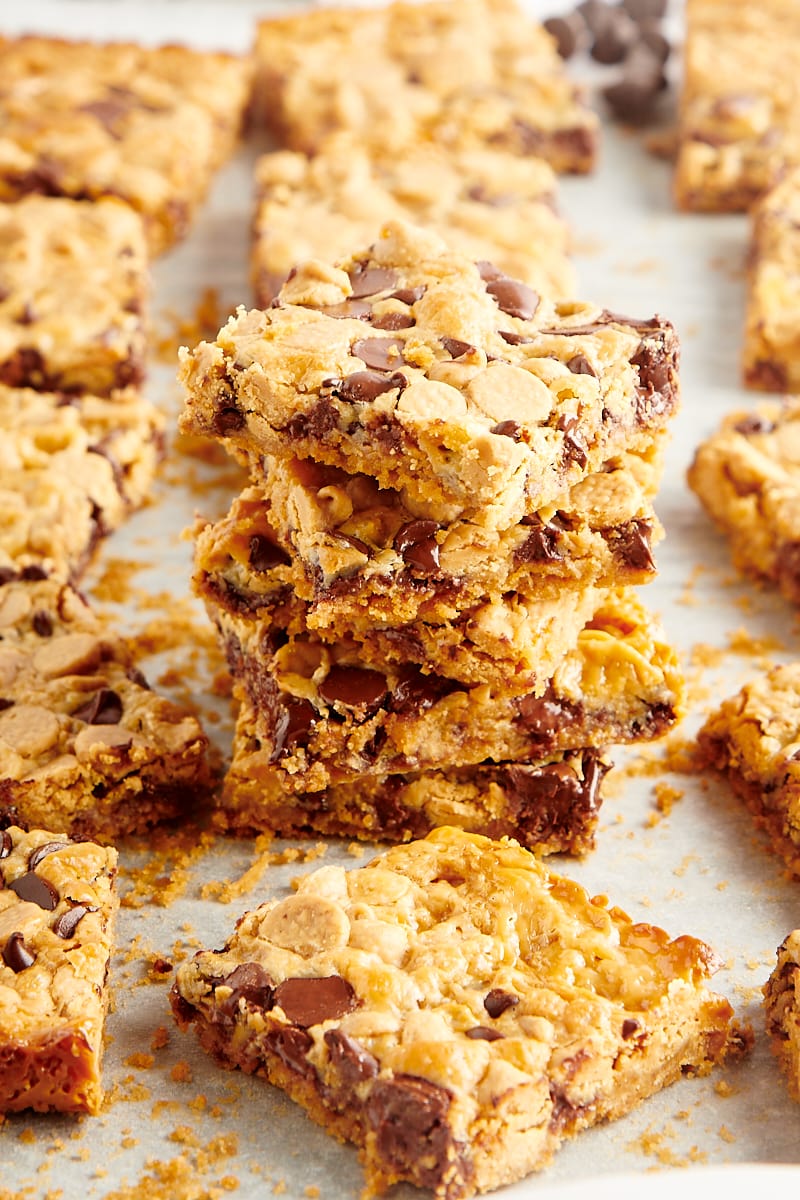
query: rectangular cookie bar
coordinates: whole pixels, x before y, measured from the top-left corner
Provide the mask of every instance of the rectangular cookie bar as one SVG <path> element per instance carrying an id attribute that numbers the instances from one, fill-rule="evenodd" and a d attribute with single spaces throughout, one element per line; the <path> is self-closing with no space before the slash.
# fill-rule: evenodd
<path id="1" fill-rule="evenodd" d="M 199 804 L 210 785 L 206 738 L 194 716 L 185 709 L 152 692 L 134 663 L 125 641 L 92 613 L 84 599 L 69 585 L 42 579 L 10 578 L 3 572 L 0 576 L 0 805 L 14 805 L 25 822 L 77 836 L 91 835 L 111 840 L 181 814 Z"/>
<path id="2" fill-rule="evenodd" d="M 513 840 L 493 840 L 444 826 L 424 839 L 391 849 L 356 870 L 328 866 L 304 876 L 293 895 L 263 903 L 244 916 L 221 950 L 200 952 L 179 967 L 170 1000 L 179 1026 L 193 1026 L 202 1046 L 223 1066 L 261 1075 L 284 1090 L 330 1133 L 358 1145 L 370 1195 L 402 1180 L 431 1190 L 438 1200 L 459 1200 L 512 1182 L 547 1165 L 563 1139 L 599 1122 L 623 1116 L 646 1097 L 681 1077 L 702 1075 L 746 1046 L 728 1001 L 708 988 L 706 980 L 722 963 L 710 946 L 686 934 L 674 939 L 654 925 L 637 923 L 569 878 L 555 874 Z"/>
<path id="3" fill-rule="evenodd" d="M 686 25 L 682 91 L 678 127 L 678 148 L 674 180 L 674 195 L 679 208 L 698 211 L 734 212 L 747 210 L 778 179 L 786 166 L 800 163 L 800 96 L 795 85 L 799 59 L 796 49 L 800 35 L 800 10 L 794 0 L 767 0 L 755 7 L 736 0 L 686 0 Z"/>
<path id="4" fill-rule="evenodd" d="M 254 710 L 257 734 L 267 758 L 280 773 L 280 782 L 287 791 L 314 791 L 368 775 L 387 775 L 474 765 L 488 761 L 536 761 L 570 749 L 650 739 L 662 735 L 682 717 L 684 703 L 684 681 L 677 658 L 659 626 L 631 591 L 609 592 L 578 637 L 576 648 L 562 659 L 541 695 L 494 695 L 486 685 L 468 686 L 412 666 L 367 667 L 347 642 L 322 644 L 311 638 L 291 638 L 270 657 L 245 659 L 235 639 L 225 645 L 230 668 Z"/>
<path id="5" fill-rule="evenodd" d="M 237 720 L 232 758 L 215 811 L 215 823 L 222 832 L 248 836 L 266 831 L 282 837 L 334 836 L 374 841 L 403 841 L 422 836 L 444 824 L 493 837 L 512 836 L 529 850 L 542 854 L 567 853 L 580 856 L 592 849 L 601 803 L 601 783 L 610 766 L 596 749 L 574 749 L 534 762 L 485 762 L 475 766 L 391 775 L 368 775 L 314 792 L 300 793 L 287 791 L 271 759 L 270 748 L 258 737 L 252 704 L 243 701 Z"/>
<path id="6" fill-rule="evenodd" d="M 232 55 L 202 52 L 175 45 L 153 48 L 124 43 L 102 44 L 26 35 L 15 39 L 0 39 L 0 129 L 0 200 L 12 201 L 30 193 L 92 201 L 116 195 L 142 214 L 151 253 L 159 253 L 186 234 L 194 212 L 204 197 L 214 173 L 234 149 L 249 98 L 252 77 L 250 61 Z"/>
<path id="7" fill-rule="evenodd" d="M 107 974 L 111 957 L 118 900 L 115 888 L 117 850 L 87 841 L 73 842 L 60 834 L 37 829 L 28 830 L 3 820 L 0 826 L 0 1114 L 24 1110 L 99 1113 L 102 1097 L 101 1068 L 104 1023 L 108 1004 Z"/>
<path id="8" fill-rule="evenodd" d="M 253 231 L 252 276 L 257 308 L 267 308 L 293 266 L 312 257 L 334 262 L 346 256 L 355 245 L 367 245 L 390 216 L 403 218 L 441 234 L 456 251 L 476 260 L 492 260 L 500 270 L 550 296 L 569 297 L 575 294 L 575 271 L 569 259 L 571 237 L 567 224 L 555 211 L 556 178 L 550 166 L 541 159 L 517 156 L 490 146 L 448 153 L 432 144 L 411 144 L 402 154 L 370 152 L 360 140 L 344 132 L 332 135 L 311 159 L 299 152 L 281 151 L 264 155 L 256 166 L 257 203 Z"/>
<path id="9" fill-rule="evenodd" d="M 453 252 L 435 235 L 398 221 L 388 223 L 377 243 L 337 268 L 314 261 L 299 268 L 267 312 L 238 310 L 214 341 L 181 351 L 181 377 L 186 390 L 183 430 L 217 437 L 260 469 L 262 455 L 305 457 L 375 478 L 382 487 L 397 490 L 419 516 L 448 523 L 463 517 L 497 529 L 515 524 L 624 451 L 645 452 L 667 426 L 678 402 L 678 342 L 672 325 L 658 318 L 637 322 L 582 303 L 551 301 L 487 264 L 477 264 Z"/>
<path id="10" fill-rule="evenodd" d="M 259 24 L 256 45 L 256 90 L 258 111 L 280 141 L 297 150 L 315 154 L 330 131 L 343 128 L 370 147 L 403 154 L 407 145 L 429 140 L 452 148 L 487 146 L 543 157 L 558 171 L 585 172 L 593 168 L 597 155 L 599 123 L 574 82 L 570 80 L 550 35 L 511 0 L 447 0 L 422 4 L 396 2 L 382 7 L 317 10 L 265 20 Z"/>
<path id="11" fill-rule="evenodd" d="M 747 295 L 743 353 L 743 372 L 746 385 L 768 391 L 800 391 L 800 337 L 797 318 L 800 304 L 800 168 L 790 171 L 760 199 L 752 213 L 748 262 Z"/>
<path id="12" fill-rule="evenodd" d="M 100 540 L 122 524 L 123 520 L 145 501 L 163 452 L 165 422 L 161 413 L 131 388 L 109 400 L 87 395 L 76 397 L 0 386 L 0 572 L 40 570 L 43 574 L 73 581 L 79 578 Z"/>
<path id="13" fill-rule="evenodd" d="M 752 411 L 733 412 L 724 419 L 719 430 L 699 446 L 686 476 L 689 484 L 713 520 L 729 540 L 734 563 L 739 570 L 776 585 L 792 603 L 800 603 L 800 401 L 788 398 L 785 402 L 765 401 Z"/>
<path id="14" fill-rule="evenodd" d="M 94 205 L 60 197 L 28 196 L 16 203 L 0 204 L 0 383 L 66 393 L 88 392 L 102 396 L 124 387 L 141 383 L 145 372 L 145 309 L 149 289 L 146 247 L 141 218 L 127 205 L 115 199 L 100 199 Z"/>
<path id="15" fill-rule="evenodd" d="M 800 662 L 778 666 L 752 680 L 733 696 L 727 699 L 707 719 L 698 734 L 698 762 L 723 773 L 734 791 L 744 802 L 759 828 L 765 831 L 775 852 L 781 856 L 792 874 L 800 878 Z"/>
<path id="16" fill-rule="evenodd" d="M 771 1038 L 773 1048 L 786 1076 L 790 1093 L 794 1099 L 800 1101 L 800 930 L 793 930 L 777 949 L 776 963 L 764 988 L 764 999 L 767 1031 Z"/>
<path id="17" fill-rule="evenodd" d="M 284 602 L 287 588 L 307 602 L 306 625 L 327 635 L 361 635 L 372 627 L 453 620 L 486 598 L 516 592 L 528 601 L 559 598 L 577 589 L 645 583 L 656 573 L 653 548 L 663 532 L 650 501 L 660 475 L 660 454 L 643 457 L 628 455 L 606 465 L 606 470 L 587 477 L 558 502 L 502 532 L 461 520 L 448 525 L 415 517 L 396 492 L 378 488 L 376 481 L 306 460 L 264 460 L 265 483 L 246 488 L 234 501 L 226 517 L 197 529 L 194 584 L 197 595 L 232 614 L 256 616 Z"/>

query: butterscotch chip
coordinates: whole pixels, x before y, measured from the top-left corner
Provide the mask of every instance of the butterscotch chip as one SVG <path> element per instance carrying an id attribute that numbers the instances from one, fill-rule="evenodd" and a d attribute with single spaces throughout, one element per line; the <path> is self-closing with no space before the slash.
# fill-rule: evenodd
<path id="1" fill-rule="evenodd" d="M 70 833 L 108 838 L 143 830 L 200 802 L 210 785 L 206 738 L 194 716 L 150 690 L 139 672 L 125 643 L 91 612 L 85 600 L 70 585 L 47 579 L 24 579 L 0 575 L 0 608 L 17 607 L 14 624 L 0 622 L 0 795 L 3 805 L 13 805 L 28 823 Z"/>
<path id="2" fill-rule="evenodd" d="M 9 826 L 0 831 L 0 1113 L 26 1110 L 98 1113 L 102 1097 L 101 1070 L 104 1019 L 108 1005 L 107 977 L 118 901 L 115 890 L 117 851 L 87 841 L 73 842 L 60 833 Z"/>
<path id="3" fill-rule="evenodd" d="M 597 1122 L 624 1115 L 646 1096 L 681 1077 L 704 1074 L 744 1046 L 728 1002 L 705 985 L 720 961 L 708 945 L 686 934 L 673 940 L 659 927 L 634 922 L 566 877 L 551 873 L 513 840 L 496 841 L 443 826 L 425 839 L 381 854 L 361 869 L 323 868 L 303 878 L 294 896 L 262 904 L 244 916 L 221 951 L 203 951 L 179 967 L 171 1002 L 180 1027 L 194 1026 L 201 1044 L 219 1063 L 263 1076 L 284 1090 L 329 1132 L 357 1143 L 371 1194 L 403 1180 L 431 1190 L 439 1200 L 456 1200 L 509 1183 L 545 1166 L 562 1140 Z"/>
<path id="4" fill-rule="evenodd" d="M 800 930 L 793 930 L 777 949 L 776 963 L 764 988 L 764 997 L 767 1031 L 771 1038 L 773 1048 L 786 1075 L 790 1093 L 794 1099 L 800 1101 Z"/>

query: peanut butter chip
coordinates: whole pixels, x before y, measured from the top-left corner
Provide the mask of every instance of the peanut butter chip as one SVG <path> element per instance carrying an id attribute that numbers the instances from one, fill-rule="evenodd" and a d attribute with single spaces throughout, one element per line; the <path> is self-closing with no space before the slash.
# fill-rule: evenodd
<path id="1" fill-rule="evenodd" d="M 260 934 L 282 948 L 290 949 L 305 958 L 321 952 L 341 948 L 347 945 L 350 933 L 350 921 L 341 906 L 322 897 L 298 894 L 287 898 L 277 904 L 264 918 L 260 926 Z"/>
<path id="2" fill-rule="evenodd" d="M 85 633 L 69 633 L 52 639 L 40 647 L 33 657 L 34 668 L 46 678 L 54 678 L 65 675 L 86 673 L 96 668 L 101 659 L 101 643 L 93 635 Z"/>
<path id="3" fill-rule="evenodd" d="M 0 686 L 7 686 L 12 683 L 27 660 L 23 653 L 12 648 L 0 646 Z"/>
<path id="4" fill-rule="evenodd" d="M 52 748 L 58 742 L 60 729 L 58 719 L 47 709 L 34 705 L 18 704 L 0 713 L 0 739 L 8 743 L 19 754 L 26 757 L 36 758 Z"/>
<path id="5" fill-rule="evenodd" d="M 31 607 L 31 599 L 25 591 L 19 590 L 2 590 L 0 594 L 0 628 L 7 627 L 19 624 L 29 612 Z"/>

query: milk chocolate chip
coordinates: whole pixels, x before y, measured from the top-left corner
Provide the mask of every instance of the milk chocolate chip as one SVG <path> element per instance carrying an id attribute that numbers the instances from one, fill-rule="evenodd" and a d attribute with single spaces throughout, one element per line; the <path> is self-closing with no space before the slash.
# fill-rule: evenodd
<path id="1" fill-rule="evenodd" d="M 292 977 L 279 984 L 274 993 L 275 1005 L 281 1008 L 290 1022 L 302 1028 L 307 1028 L 330 1019 L 336 1019 L 353 1010 L 357 1005 L 357 998 L 350 983 L 337 975 L 325 977 Z"/>
<path id="2" fill-rule="evenodd" d="M 522 282 L 506 277 L 487 281 L 486 290 L 494 299 L 501 310 L 513 317 L 528 320 L 533 317 L 539 305 L 539 296 L 535 291 Z"/>
<path id="3" fill-rule="evenodd" d="M 117 693 L 111 689 L 101 688 L 83 705 L 72 714 L 75 719 L 83 721 L 90 725 L 115 725 L 119 723 L 123 714 L 123 702 Z"/>
<path id="4" fill-rule="evenodd" d="M 64 841 L 50 841 L 36 848 L 29 856 L 28 863 L 28 867 L 30 871 L 34 871 L 41 861 L 49 855 L 60 850 L 69 848 L 69 843 Z"/>
<path id="5" fill-rule="evenodd" d="M 52 929 L 55 934 L 63 939 L 72 938 L 78 925 L 87 912 L 97 911 L 95 907 L 78 904 L 61 914 L 53 924 Z"/>
<path id="6" fill-rule="evenodd" d="M 349 277 L 352 289 L 352 297 L 359 298 L 374 295 L 394 287 L 398 281 L 397 273 L 393 270 L 379 267 L 371 267 L 364 263 L 359 263 L 350 270 Z"/>
<path id="7" fill-rule="evenodd" d="M 20 899 L 37 905 L 44 910 L 51 911 L 55 909 L 59 901 L 59 895 L 49 882 L 39 876 L 35 872 L 29 871 L 11 882 L 8 886 L 17 894 Z"/>
<path id="8" fill-rule="evenodd" d="M 280 565 L 288 565 L 291 561 L 290 556 L 278 545 L 263 534 L 254 534 L 249 541 L 249 564 L 254 571 L 265 572 Z"/>
<path id="9" fill-rule="evenodd" d="M 405 387 L 407 382 L 402 374 L 387 375 L 383 370 L 368 370 L 356 372 L 342 379 L 331 381 L 331 386 L 339 397 L 347 402 L 358 403 L 372 403 L 380 394 Z"/>
<path id="10" fill-rule="evenodd" d="M 319 694 L 326 703 L 331 704 L 338 702 L 348 707 L 374 709 L 382 703 L 387 691 L 387 683 L 384 675 L 371 669 L 341 665 L 334 665 L 319 686 Z"/>
<path id="11" fill-rule="evenodd" d="M 401 339 L 393 338 L 362 338 L 352 344 L 351 351 L 354 356 L 362 359 L 367 367 L 377 371 L 384 371 L 391 370 L 402 364 L 404 343 Z M 352 379 L 353 375 L 347 378 Z"/>
<path id="12" fill-rule="evenodd" d="M 19 973 L 32 965 L 35 961 L 35 954 L 26 946 L 22 932 L 13 932 L 9 937 L 3 951 L 3 959 L 6 965 L 15 973 Z"/>
<path id="13" fill-rule="evenodd" d="M 439 528 L 438 523 L 432 520 L 419 519 L 407 523 L 401 527 L 395 535 L 393 545 L 408 566 L 415 567 L 422 571 L 430 573 L 436 572 L 439 567 L 439 546 L 435 536 Z"/>
<path id="14" fill-rule="evenodd" d="M 497 1019 L 507 1010 L 519 1004 L 519 997 L 511 993 L 500 988 L 494 988 L 489 991 L 484 999 L 484 1006 L 489 1016 L 493 1019 Z"/>

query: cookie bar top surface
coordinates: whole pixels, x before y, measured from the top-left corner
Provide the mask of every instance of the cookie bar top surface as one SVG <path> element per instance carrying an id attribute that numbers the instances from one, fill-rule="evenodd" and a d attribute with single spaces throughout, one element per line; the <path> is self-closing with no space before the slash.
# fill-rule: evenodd
<path id="1" fill-rule="evenodd" d="M 688 482 L 713 520 L 730 540 L 734 562 L 739 569 L 776 583 L 790 601 L 800 603 L 800 418 L 800 401 L 789 398 L 784 401 L 765 401 L 750 411 L 733 412 L 724 419 L 718 431 L 699 446 L 687 475 Z"/>
<path id="2" fill-rule="evenodd" d="M 800 929 L 796 929 L 789 934 L 778 948 L 775 965 L 764 988 L 764 997 L 767 1032 L 771 1036 L 773 1048 L 786 1075 L 789 1089 L 794 1099 L 800 1101 Z"/>
<path id="3" fill-rule="evenodd" d="M 114 886 L 117 851 L 87 841 L 73 842 L 56 833 L 10 826 L 0 830 L 0 1112 L 29 1108 L 98 1112 L 101 1095 L 99 1073 L 106 1002 L 104 987 L 113 943 L 114 918 L 118 902 Z"/>
<path id="4" fill-rule="evenodd" d="M 678 403 L 678 345 L 673 326 L 659 318 L 635 322 L 586 304 L 548 300 L 487 264 L 477 264 L 448 250 L 440 238 L 402 222 L 390 222 L 372 249 L 335 268 L 315 261 L 298 269 L 267 312 L 239 310 L 212 342 L 181 352 L 181 376 L 187 395 L 182 427 L 221 438 L 241 454 L 307 457 L 374 477 L 382 487 L 395 488 L 422 515 L 449 522 L 462 516 L 496 528 L 506 527 L 550 501 L 624 449 L 644 451 L 667 424 Z"/>
<path id="5" fill-rule="evenodd" d="M 162 454 L 165 422 L 159 411 L 130 388 L 110 401 L 87 395 L 73 397 L 0 386 L 0 427 L 4 431 L 0 449 L 0 570 L 22 570 L 39 566 L 44 574 L 73 580 L 82 574 L 99 540 L 119 526 L 127 515 L 144 502 Z"/>
<path id="6" fill-rule="evenodd" d="M 17 203 L 0 205 L 0 383 L 71 392 L 90 391 L 102 395 L 143 379 L 146 340 L 143 316 L 148 293 L 146 250 L 142 221 L 129 206 L 109 198 L 92 205 L 58 197 L 29 196 Z"/>
<path id="7" fill-rule="evenodd" d="M 707 1071 L 733 1044 L 730 1005 L 704 985 L 719 963 L 709 946 L 687 935 L 672 940 L 657 926 L 635 923 L 567 878 L 550 872 L 512 840 L 498 842 L 443 826 L 423 840 L 389 850 L 360 870 L 325 867 L 301 880 L 294 896 L 265 903 L 244 916 L 222 951 L 203 952 L 179 968 L 172 1001 L 180 1023 L 197 1022 L 201 1041 L 224 1061 L 266 1073 L 308 1107 L 318 1121 L 360 1143 L 370 1188 L 403 1179 L 432 1188 L 439 1197 L 458 1198 L 505 1183 L 545 1164 L 560 1137 L 607 1117 L 619 1115 L 681 1072 Z"/>
<path id="8" fill-rule="evenodd" d="M 196 719 L 184 709 L 150 690 L 123 639 L 94 615 L 80 595 L 68 585 L 36 578 L 16 578 L 6 571 L 0 575 L 0 801 L 16 805 L 25 821 L 82 834 L 89 833 L 110 837 L 142 829 L 175 813 L 190 801 L 197 802 L 208 786 L 207 741 Z"/>
<path id="9" fill-rule="evenodd" d="M 767 0 L 756 8 L 731 0 L 687 0 L 683 91 L 680 109 L 674 195 L 680 207 L 702 211 L 741 211 L 749 208 L 780 176 L 786 164 L 800 164 L 798 69 L 800 65 L 800 11 L 793 0 Z"/>
<path id="10" fill-rule="evenodd" d="M 457 3 L 393 4 L 371 10 L 340 8 L 266 20 L 259 25 L 256 48 L 257 86 L 263 118 L 291 148 L 313 153 L 331 131 L 344 128 L 369 145 L 398 150 L 421 138 L 454 147 L 488 145 L 548 158 L 558 170 L 587 171 L 595 164 L 599 124 L 566 72 L 550 35 L 509 0 L 469 0 Z"/>
<path id="11" fill-rule="evenodd" d="M 0 200 L 14 200 L 29 192 L 93 200 L 109 194 L 123 198 L 144 216 L 151 250 L 158 252 L 185 233 L 193 208 L 204 195 L 214 169 L 229 155 L 238 134 L 251 83 L 250 62 L 231 55 L 199 52 L 175 45 L 151 49 L 127 43 L 100 44 L 30 36 L 0 41 Z"/>
<path id="12" fill-rule="evenodd" d="M 764 195 L 753 211 L 750 244 L 743 363 L 745 381 L 748 385 L 770 391 L 797 391 L 800 386 L 800 341 L 797 330 L 800 307 L 800 167 L 787 172 L 784 178 Z"/>
<path id="13" fill-rule="evenodd" d="M 257 307 L 267 307 L 292 267 L 312 257 L 334 262 L 346 256 L 355 245 L 367 245 L 389 217 L 408 219 L 445 237 L 453 249 L 471 258 L 491 260 L 504 272 L 549 295 L 565 297 L 575 295 L 575 272 L 568 258 L 571 240 L 567 224 L 555 211 L 556 180 L 552 169 L 542 159 L 524 158 L 491 148 L 446 152 L 430 144 L 411 145 L 400 154 L 372 154 L 353 135 L 333 134 L 313 158 L 287 150 L 262 156 L 256 167 L 257 202 L 252 268 Z"/>

